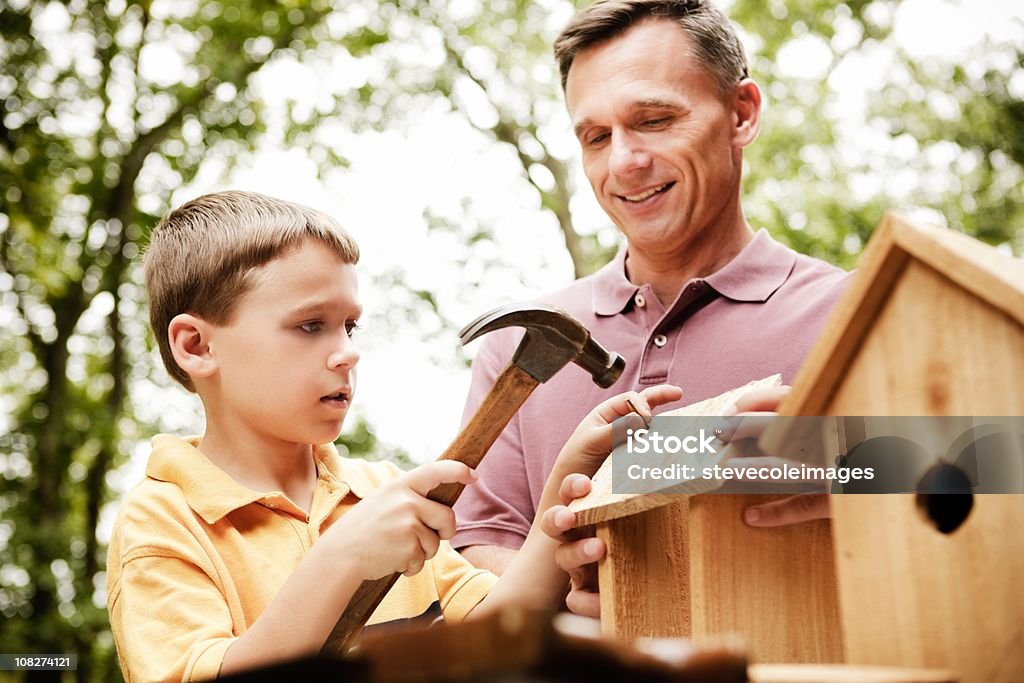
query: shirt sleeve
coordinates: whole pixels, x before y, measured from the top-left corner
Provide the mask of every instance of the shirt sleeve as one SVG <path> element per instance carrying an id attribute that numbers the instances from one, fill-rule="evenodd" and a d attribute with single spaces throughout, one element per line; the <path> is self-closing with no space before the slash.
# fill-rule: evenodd
<path id="1" fill-rule="evenodd" d="M 475 606 L 480 603 L 497 581 L 499 577 L 486 570 L 476 568 L 451 547 L 448 542 L 442 542 L 435 557 L 431 560 L 435 586 L 445 620 L 455 622 L 462 621 Z"/>
<path id="2" fill-rule="evenodd" d="M 117 582 L 111 588 L 109 613 L 122 670 L 128 683 L 147 681 L 203 681 L 217 678 L 225 653 L 234 640 L 231 616 L 224 597 L 211 577 L 194 562 L 159 548 L 137 548 L 124 558 Z"/>
<path id="3" fill-rule="evenodd" d="M 451 542 L 453 547 L 460 548 L 472 545 L 495 545 L 515 549 L 522 545 L 530 529 L 535 513 L 525 466 L 518 413 L 510 422 L 486 455 L 478 468 L 479 480 L 467 488 L 454 506 L 458 523 L 458 531 Z M 473 364 L 471 384 L 464 411 L 463 425 L 470 420 L 508 362 L 521 336 L 517 330 L 502 330 L 487 335 Z"/>

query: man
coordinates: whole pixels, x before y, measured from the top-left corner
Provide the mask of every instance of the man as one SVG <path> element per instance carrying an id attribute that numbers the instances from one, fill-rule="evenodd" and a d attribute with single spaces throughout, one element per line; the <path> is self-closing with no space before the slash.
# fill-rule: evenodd
<path id="1" fill-rule="evenodd" d="M 742 46 L 727 18 L 705 0 L 609 0 L 582 10 L 556 40 L 555 50 L 571 120 L 581 148 L 584 171 L 601 206 L 625 236 L 625 246 L 605 268 L 544 299 L 578 317 L 601 343 L 625 356 L 627 368 L 615 386 L 601 391 L 581 372 L 567 370 L 537 389 L 489 452 L 480 469 L 481 481 L 458 502 L 459 531 L 453 541 L 474 564 L 501 572 L 528 531 L 545 477 L 572 428 L 605 394 L 667 382 L 683 387 L 685 405 L 777 372 L 790 383 L 848 280 L 848 273 L 792 251 L 747 223 L 739 200 L 743 149 L 754 141 L 760 127 L 761 91 L 749 77 Z M 520 332 L 508 330 L 485 339 L 475 363 L 464 419 L 469 419 L 518 343 Z M 799 499 L 747 509 L 747 523 L 769 525 L 822 516 L 821 499 Z M 746 398 L 737 410 L 773 410 L 783 394 L 777 391 Z"/>

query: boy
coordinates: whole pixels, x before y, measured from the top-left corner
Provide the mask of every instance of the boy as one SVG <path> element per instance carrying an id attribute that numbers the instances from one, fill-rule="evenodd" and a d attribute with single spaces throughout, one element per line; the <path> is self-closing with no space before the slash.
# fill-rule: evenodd
<path id="1" fill-rule="evenodd" d="M 537 607 L 553 604 L 565 590 L 565 575 L 555 564 L 556 549 L 566 570 L 594 557 L 594 547 L 562 542 L 560 533 L 572 527 L 572 515 L 557 505 L 585 493 L 587 486 L 566 478 L 572 471 L 592 475 L 610 448 L 610 421 L 629 412 L 624 395 L 600 405 L 577 430 L 555 468 L 538 509 L 553 508 L 544 524 L 550 538 L 536 525 L 516 560 L 501 579 L 469 565 L 445 543 L 456 530 L 452 509 L 424 498 L 439 483 L 473 483 L 477 474 L 459 462 L 434 462 L 403 474 L 391 464 L 341 459 L 333 447 L 352 399 L 359 353 L 350 338 L 360 316 L 355 267 L 359 255 L 355 243 L 333 220 L 313 210 L 252 193 L 227 192 L 201 197 L 170 213 L 155 230 L 144 264 L 152 325 L 168 372 L 203 401 L 207 427 L 202 437 L 188 440 L 166 435 L 155 437 L 145 479 L 123 502 L 109 548 L 107 605 L 126 680 L 197 680 L 317 652 L 360 583 L 396 572 L 405 574 L 374 614 L 370 624 L 417 618 L 458 620 L 512 604 Z M 652 406 L 680 398 L 677 387 L 659 387 L 629 396 L 645 416 Z"/>

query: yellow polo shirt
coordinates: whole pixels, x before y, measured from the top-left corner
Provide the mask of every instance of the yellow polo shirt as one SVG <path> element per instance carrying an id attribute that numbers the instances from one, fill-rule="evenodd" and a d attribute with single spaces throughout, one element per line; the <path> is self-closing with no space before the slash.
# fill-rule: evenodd
<path id="1" fill-rule="evenodd" d="M 318 478 L 309 515 L 280 492 L 260 493 L 244 487 L 213 464 L 194 446 L 199 442 L 162 434 L 154 438 L 145 480 L 125 497 L 120 508 L 109 547 L 107 567 L 108 608 L 122 670 L 127 681 L 208 680 L 217 677 L 227 647 L 254 623 L 319 536 L 359 500 L 401 472 L 394 464 L 341 458 L 332 444 L 314 447 Z M 418 618 L 460 620 L 487 594 L 497 577 L 472 566 L 444 542 L 436 556 L 414 577 L 401 577 L 371 618 L 370 625 Z M 315 599 L 315 587 L 311 587 L 310 599 Z"/>

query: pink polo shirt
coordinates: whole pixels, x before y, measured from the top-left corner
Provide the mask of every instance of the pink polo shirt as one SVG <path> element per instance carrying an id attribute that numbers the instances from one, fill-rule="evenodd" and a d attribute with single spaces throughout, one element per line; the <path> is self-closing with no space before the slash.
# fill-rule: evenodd
<path id="1" fill-rule="evenodd" d="M 625 248 L 605 267 L 542 300 L 563 308 L 581 321 L 604 347 L 622 354 L 626 361 L 625 372 L 611 388 L 601 390 L 580 367 L 567 367 L 536 389 L 494 444 L 479 468 L 480 482 L 466 490 L 455 507 L 460 528 L 451 545 L 458 547 L 481 544 L 519 548 L 528 533 L 544 483 L 562 446 L 583 417 L 599 402 L 617 393 L 663 383 L 677 384 L 685 391 L 682 401 L 664 410 L 699 401 L 773 373 L 780 373 L 786 383 L 791 382 L 834 304 L 849 282 L 850 274 L 820 260 L 797 253 L 772 239 L 763 228 L 733 260 L 709 277 L 688 281 L 668 310 L 661 305 L 649 285 L 636 286 L 625 275 Z M 467 422 L 513 354 L 523 332 L 514 327 L 486 335 L 473 366 L 472 381 L 464 415 Z"/>

